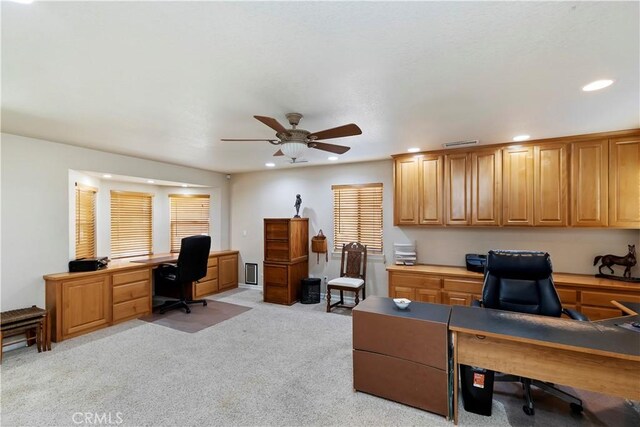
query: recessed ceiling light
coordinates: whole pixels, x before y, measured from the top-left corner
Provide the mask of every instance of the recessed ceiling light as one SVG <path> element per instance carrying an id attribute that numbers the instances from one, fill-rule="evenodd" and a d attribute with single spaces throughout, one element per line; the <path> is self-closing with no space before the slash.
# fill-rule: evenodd
<path id="1" fill-rule="evenodd" d="M 189 185 L 185 184 L 180 185 L 185 188 L 188 187 L 188 186 Z"/>
<path id="2" fill-rule="evenodd" d="M 265 166 L 268 167 L 275 167 L 275 163 L 267 162 L 269 163 L 265 163 Z"/>
<path id="3" fill-rule="evenodd" d="M 103 174 L 103 178 L 112 178 L 112 175 L 108 174 Z"/>
<path id="4" fill-rule="evenodd" d="M 513 141 L 519 142 L 521 141 L 525 141 L 529 139 L 530 139 L 530 135 L 519 135 L 514 137 L 513 136 Z"/>
<path id="5" fill-rule="evenodd" d="M 328 157 L 329 162 L 330 161 L 334 161 L 338 160 L 338 157 L 336 156 L 332 156 Z"/>
<path id="6" fill-rule="evenodd" d="M 418 148 L 412 147 L 414 148 L 410 148 L 407 150 L 410 154 L 411 153 L 419 152 L 420 150 L 420 148 Z"/>
<path id="7" fill-rule="evenodd" d="M 152 184 L 156 181 L 153 180 L 147 180 L 147 183 Z"/>
<path id="8" fill-rule="evenodd" d="M 613 84 L 614 81 L 609 79 L 604 79 L 602 80 L 598 80 L 590 83 L 584 86 L 583 86 L 582 90 L 585 91 L 594 91 L 602 89 L 607 87 Z"/>

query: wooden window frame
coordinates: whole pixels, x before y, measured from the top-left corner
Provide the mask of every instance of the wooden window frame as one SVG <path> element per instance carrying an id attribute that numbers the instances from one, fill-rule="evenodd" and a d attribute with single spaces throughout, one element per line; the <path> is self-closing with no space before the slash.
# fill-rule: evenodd
<path id="1" fill-rule="evenodd" d="M 115 190 L 111 190 L 110 206 L 111 218 L 111 236 L 110 240 L 111 248 L 111 258 L 125 258 L 129 257 L 149 255 L 153 254 L 153 200 L 154 194 L 148 193 Z M 127 197 L 140 199 L 140 207 L 143 211 L 134 221 L 126 220 L 125 216 L 120 217 L 120 211 L 122 203 L 114 203 L 114 195 L 118 198 L 125 198 Z M 138 209 L 134 202 L 130 200 L 128 208 Z M 144 230 L 134 230 L 134 227 L 144 227 Z M 117 231 L 120 228 L 125 229 L 121 232 Z M 135 239 L 142 239 L 137 243 Z"/>
<path id="2" fill-rule="evenodd" d="M 332 185 L 333 198 L 334 238 L 334 251 L 341 251 L 343 244 L 354 240 L 366 245 L 370 254 L 382 254 L 384 249 L 383 244 L 383 183 L 369 183 L 367 184 L 339 185 Z M 358 210 L 355 214 L 349 214 L 344 218 L 340 217 L 345 214 L 339 211 L 345 210 L 344 203 L 351 203 L 351 210 Z M 342 227 L 355 227 L 355 230 L 348 230 L 350 237 L 346 239 L 338 235 L 343 234 Z M 351 196 L 341 200 L 344 195 L 339 190 L 355 191 L 355 197 Z M 378 189 L 379 193 L 360 191 L 365 189 Z M 379 206 L 371 206 L 376 204 L 379 198 Z M 374 230 L 366 227 L 374 225 Z M 362 223 L 367 220 L 368 225 Z M 369 212 L 363 212 L 366 208 Z M 367 217 L 361 217 L 365 213 Z M 376 229 L 379 224 L 379 230 Z"/>
<path id="3" fill-rule="evenodd" d="M 210 224 L 211 198 L 209 194 L 169 194 L 170 240 L 170 252 L 175 253 L 179 253 L 182 238 L 192 235 L 203 234 L 210 235 Z M 197 219 L 182 220 L 174 218 L 174 201 L 185 200 L 191 199 L 207 199 L 206 216 L 206 220 L 201 218 Z M 179 232 L 179 227 L 181 223 L 192 230 L 190 233 L 183 233 Z"/>
<path id="4" fill-rule="evenodd" d="M 75 258 L 95 258 L 97 250 L 97 233 L 96 208 L 98 188 L 75 183 Z M 88 218 L 85 217 L 87 208 L 90 212 Z M 83 203 L 90 204 L 83 209 Z M 90 197 L 90 200 L 82 200 L 86 197 Z"/>

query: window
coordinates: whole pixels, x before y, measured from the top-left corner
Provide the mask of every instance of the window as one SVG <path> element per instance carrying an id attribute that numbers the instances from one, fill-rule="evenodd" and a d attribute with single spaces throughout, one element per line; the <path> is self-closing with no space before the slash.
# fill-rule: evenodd
<path id="1" fill-rule="evenodd" d="M 111 258 L 118 258 L 152 254 L 152 194 L 120 191 L 111 190 Z"/>
<path id="2" fill-rule="evenodd" d="M 79 186 L 76 182 L 75 197 L 75 258 L 91 258 L 96 257 L 96 197 L 97 189 L 92 187 L 84 186 Z"/>
<path id="3" fill-rule="evenodd" d="M 209 235 L 209 219 L 210 195 L 196 195 L 170 194 L 170 216 L 171 252 L 179 252 L 182 238 L 195 235 Z"/>
<path id="4" fill-rule="evenodd" d="M 382 241 L 383 220 L 382 197 L 383 186 L 382 183 L 350 185 L 332 185 L 334 200 L 334 250 L 341 251 L 343 244 L 355 241 L 367 246 L 368 253 L 382 253 L 383 246 Z"/>

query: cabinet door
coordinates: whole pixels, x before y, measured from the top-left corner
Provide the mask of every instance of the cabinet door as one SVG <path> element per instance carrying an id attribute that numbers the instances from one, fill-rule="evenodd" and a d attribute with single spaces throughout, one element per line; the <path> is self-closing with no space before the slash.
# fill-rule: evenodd
<path id="1" fill-rule="evenodd" d="M 226 289 L 230 288 L 237 287 L 238 283 L 238 258 L 236 254 L 230 255 L 220 256 L 218 262 L 218 284 L 220 289 Z"/>
<path id="2" fill-rule="evenodd" d="M 419 186 L 418 179 L 419 165 L 416 157 L 409 158 L 397 159 L 395 162 L 395 186 L 394 213 L 395 225 L 418 224 L 418 209 L 419 203 L 418 198 Z"/>
<path id="3" fill-rule="evenodd" d="M 104 274 L 99 276 L 65 282 L 62 285 L 62 333 L 65 338 L 71 336 L 84 332 L 95 330 L 107 325 L 111 323 L 111 290 L 108 275 Z"/>
<path id="4" fill-rule="evenodd" d="M 636 228 L 640 227 L 640 138 L 619 138 L 610 141 L 609 151 L 609 226 L 617 227 Z"/>
<path id="5" fill-rule="evenodd" d="M 436 303 L 440 303 L 439 291 L 430 289 L 416 289 L 416 300 L 421 302 Z"/>
<path id="6" fill-rule="evenodd" d="M 470 203 L 471 199 L 470 192 L 470 156 L 466 153 L 445 155 L 445 184 L 444 188 L 445 198 L 445 221 L 447 225 L 469 225 L 471 220 L 470 209 Z"/>
<path id="7" fill-rule="evenodd" d="M 399 286 L 393 286 L 392 291 L 391 298 L 405 298 L 411 300 L 415 300 L 415 288 Z"/>
<path id="8" fill-rule="evenodd" d="M 419 158 L 419 224 L 441 225 L 444 223 L 443 218 L 443 171 L 444 163 L 442 155 L 425 155 Z"/>
<path id="9" fill-rule="evenodd" d="M 597 227 L 608 226 L 608 178 L 607 174 L 608 164 L 608 158 L 607 141 L 590 141 L 571 144 L 571 179 L 570 183 L 571 193 L 571 226 L 590 226 Z"/>
<path id="10" fill-rule="evenodd" d="M 472 296 L 471 294 L 455 292 L 443 292 L 443 303 L 449 305 L 455 305 L 470 306 L 472 301 Z"/>
<path id="11" fill-rule="evenodd" d="M 526 226 L 533 225 L 533 147 L 529 146 L 516 146 L 503 149 L 503 201 L 503 225 L 507 225 Z"/>
<path id="12" fill-rule="evenodd" d="M 567 226 L 567 161 L 565 144 L 549 144 L 534 147 L 534 226 Z"/>
<path id="13" fill-rule="evenodd" d="M 492 150 L 479 150 L 471 153 L 471 205 L 472 225 L 487 225 L 496 226 L 500 225 L 501 197 L 501 150 L 490 149 Z"/>

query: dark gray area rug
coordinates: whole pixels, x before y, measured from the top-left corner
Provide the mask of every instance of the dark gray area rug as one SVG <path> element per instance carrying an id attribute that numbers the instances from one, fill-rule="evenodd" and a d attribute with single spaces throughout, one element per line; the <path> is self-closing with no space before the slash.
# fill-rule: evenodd
<path id="1" fill-rule="evenodd" d="M 215 325 L 245 312 L 252 308 L 229 303 L 211 300 L 207 300 L 207 307 L 200 304 L 191 305 L 191 313 L 187 314 L 183 309 L 176 309 L 163 314 L 156 313 L 140 318 L 141 320 L 188 333 L 194 333 Z"/>

